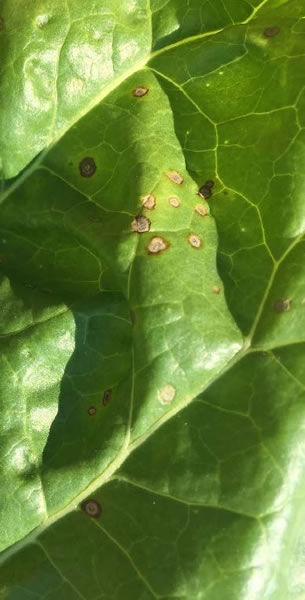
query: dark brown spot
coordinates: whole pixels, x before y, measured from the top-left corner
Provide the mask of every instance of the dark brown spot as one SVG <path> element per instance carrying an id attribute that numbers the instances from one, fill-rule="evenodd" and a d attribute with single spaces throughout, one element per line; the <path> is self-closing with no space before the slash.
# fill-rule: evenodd
<path id="1" fill-rule="evenodd" d="M 188 240 L 191 246 L 197 249 L 201 247 L 202 243 L 202 241 L 199 236 L 193 233 L 188 236 Z"/>
<path id="2" fill-rule="evenodd" d="M 134 89 L 133 88 L 132 95 L 135 97 L 139 98 L 144 96 L 148 93 L 149 89 L 144 86 L 140 86 Z"/>
<path id="3" fill-rule="evenodd" d="M 212 186 L 207 184 L 211 182 L 207 182 L 201 186 L 198 191 L 197 194 L 201 197 L 205 199 L 209 199 L 212 195 Z"/>
<path id="4" fill-rule="evenodd" d="M 94 159 L 91 157 L 84 157 L 79 164 L 79 168 L 81 176 L 86 177 L 91 177 L 96 171 L 96 165 Z"/>
<path id="5" fill-rule="evenodd" d="M 102 511 L 101 506 L 97 501 L 93 499 L 91 499 L 84 501 L 81 505 L 82 510 L 84 510 L 87 514 L 89 516 L 92 518 L 98 518 L 100 515 Z"/>
<path id="6" fill-rule="evenodd" d="M 138 233 L 144 233 L 149 231 L 150 229 L 151 222 L 150 221 L 146 216 L 142 215 L 137 215 L 131 224 L 132 230 Z"/>
<path id="7" fill-rule="evenodd" d="M 215 285 L 214 287 L 213 285 L 212 291 L 213 289 L 213 293 L 218 294 L 220 293 L 221 289 L 220 287 Z"/>
<path id="8" fill-rule="evenodd" d="M 274 311 L 278 313 L 288 312 L 291 308 L 292 300 L 288 299 L 278 299 L 274 304 Z"/>
<path id="9" fill-rule="evenodd" d="M 142 198 L 143 207 L 149 210 L 153 210 L 155 207 L 156 203 L 156 199 L 154 195 L 152 194 L 148 194 Z"/>
<path id="10" fill-rule="evenodd" d="M 166 174 L 169 179 L 174 183 L 178 185 L 180 185 L 183 183 L 184 179 L 177 171 L 168 171 Z"/>
<path id="11" fill-rule="evenodd" d="M 92 406 L 88 408 L 88 414 L 91 416 L 96 414 L 96 407 Z"/>
<path id="12" fill-rule="evenodd" d="M 162 252 L 168 248 L 169 246 L 168 242 L 163 239 L 162 237 L 156 236 L 150 240 L 150 241 L 147 247 L 147 250 L 148 254 L 158 254 Z"/>
<path id="13" fill-rule="evenodd" d="M 111 389 L 107 389 L 104 393 L 103 397 L 103 401 L 102 401 L 104 406 L 107 406 L 111 399 L 112 394 L 112 390 Z"/>
<path id="14" fill-rule="evenodd" d="M 215 183 L 213 180 L 209 180 L 205 182 L 205 185 L 210 188 L 213 188 Z"/>
<path id="15" fill-rule="evenodd" d="M 263 32 L 265 37 L 270 38 L 274 37 L 280 33 L 280 28 L 275 26 L 271 27 L 269 27 L 264 30 L 264 32 Z"/>
<path id="16" fill-rule="evenodd" d="M 136 326 L 135 325 L 136 319 L 135 312 L 133 311 L 131 311 L 130 314 L 132 327 Z"/>

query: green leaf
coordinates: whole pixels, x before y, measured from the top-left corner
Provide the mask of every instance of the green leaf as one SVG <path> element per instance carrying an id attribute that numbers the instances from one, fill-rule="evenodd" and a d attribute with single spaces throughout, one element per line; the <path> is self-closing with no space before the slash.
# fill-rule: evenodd
<path id="1" fill-rule="evenodd" d="M 150 11 L 138 1 L 121 10 L 113 1 L 86 9 L 77 2 L 70 2 L 70 32 L 62 54 L 63 83 L 75 74 L 66 61 L 80 35 L 80 53 L 92 34 L 92 14 L 108 10 L 120 25 L 113 48 L 135 43 L 142 54 L 104 81 L 100 74 L 77 101 L 62 96 L 66 122 L 55 131 L 46 114 L 43 129 L 17 89 L 14 97 L 23 109 L 17 120 L 11 104 L 2 112 L 17 138 L 5 136 L 7 144 L 23 143 L 20 157 L 9 150 L 3 162 L 6 175 L 13 174 L 66 130 L 63 137 L 40 155 L 17 179 L 4 185 L 0 210 L 1 302 L 0 324 L 1 392 L 0 454 L 1 500 L 0 599 L 25 600 L 36 597 L 71 599 L 262 600 L 301 600 L 305 596 L 302 527 L 304 495 L 304 274 L 303 209 L 304 9 L 301 0 L 271 0 L 251 4 L 226 0 L 213 3 L 169 1 L 166 5 L 153 1 Z M 65 24 L 65 5 L 39 3 L 26 9 L 5 2 L 4 32 L 19 48 L 23 23 L 54 8 Z M 214 182 L 208 201 L 195 194 L 206 181 Z M 43 29 L 56 49 L 60 29 Z M 152 29 L 153 51 L 140 41 L 150 39 Z M 20 57 L 20 73 L 29 59 Z M 46 40 L 39 37 L 41 47 L 47 52 Z M 8 49 L 9 65 L 15 51 Z"/>

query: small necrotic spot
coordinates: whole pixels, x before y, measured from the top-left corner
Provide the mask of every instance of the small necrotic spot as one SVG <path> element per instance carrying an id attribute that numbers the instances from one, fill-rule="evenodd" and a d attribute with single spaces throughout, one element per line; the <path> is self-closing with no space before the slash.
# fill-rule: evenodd
<path id="1" fill-rule="evenodd" d="M 274 311 L 278 313 L 288 312 L 291 308 L 292 300 L 288 299 L 280 299 L 276 301 L 274 305 Z"/>
<path id="2" fill-rule="evenodd" d="M 206 216 L 208 215 L 208 211 L 206 207 L 201 204 L 197 204 L 195 207 L 195 211 L 201 216 Z"/>
<path id="3" fill-rule="evenodd" d="M 143 207 L 149 210 L 153 210 L 155 208 L 156 204 L 156 199 L 154 195 L 152 194 L 148 194 L 142 198 L 142 201 Z"/>
<path id="4" fill-rule="evenodd" d="M 269 27 L 264 30 L 264 36 L 268 38 L 274 37 L 280 33 L 280 28 L 275 26 L 271 27 Z"/>
<path id="5" fill-rule="evenodd" d="M 197 249 L 201 247 L 202 243 L 202 242 L 199 236 L 193 233 L 188 236 L 188 240 L 191 246 Z"/>
<path id="6" fill-rule="evenodd" d="M 95 173 L 96 169 L 96 165 L 94 159 L 91 157 L 84 157 L 79 164 L 79 168 L 81 176 L 86 177 L 90 177 Z"/>
<path id="7" fill-rule="evenodd" d="M 112 390 L 110 389 L 106 389 L 103 396 L 103 401 L 102 401 L 104 406 L 107 406 L 111 399 L 112 394 Z"/>
<path id="8" fill-rule="evenodd" d="M 133 328 L 135 326 L 136 318 L 135 313 L 134 311 L 130 311 L 131 323 Z"/>
<path id="9" fill-rule="evenodd" d="M 184 179 L 177 171 L 170 171 L 166 173 L 167 177 L 174 183 L 179 185 L 183 183 Z"/>
<path id="10" fill-rule="evenodd" d="M 140 86 L 134 89 L 133 88 L 132 95 L 135 97 L 139 98 L 144 96 L 148 93 L 149 89 L 143 86 Z"/>
<path id="11" fill-rule="evenodd" d="M 148 254 L 158 254 L 167 249 L 169 245 L 162 237 L 156 236 L 151 239 L 147 247 L 147 250 Z"/>
<path id="12" fill-rule="evenodd" d="M 215 285 L 214 287 L 213 285 L 212 291 L 213 289 L 213 293 L 218 294 L 219 294 L 221 290 L 220 287 Z"/>
<path id="13" fill-rule="evenodd" d="M 169 197 L 168 201 L 170 205 L 176 208 L 180 206 L 181 204 L 180 200 L 175 196 L 171 196 L 173 197 Z"/>
<path id="14" fill-rule="evenodd" d="M 49 20 L 49 16 L 46 14 L 42 15 L 39 15 L 36 19 L 36 25 L 40 28 L 41 28 L 48 24 Z"/>
<path id="15" fill-rule="evenodd" d="M 87 515 L 93 518 L 97 518 L 100 516 L 101 512 L 102 511 L 101 506 L 97 501 L 93 499 L 89 499 L 89 500 L 84 501 L 81 505 L 82 510 L 87 513 Z"/>
<path id="16" fill-rule="evenodd" d="M 159 392 L 159 399 L 162 405 L 163 404 L 170 404 L 174 399 L 176 394 L 176 390 L 174 386 L 170 384 L 166 384 Z"/>
<path id="17" fill-rule="evenodd" d="M 132 230 L 138 233 L 144 233 L 149 231 L 150 229 L 151 222 L 150 221 L 146 216 L 142 215 L 137 215 L 131 224 Z"/>
<path id="18" fill-rule="evenodd" d="M 212 195 L 212 187 L 211 185 L 207 185 L 211 182 L 207 182 L 200 187 L 197 193 L 199 196 L 205 199 L 207 199 L 211 197 Z"/>
<path id="19" fill-rule="evenodd" d="M 91 416 L 96 414 L 96 407 L 92 406 L 88 408 L 88 414 Z"/>

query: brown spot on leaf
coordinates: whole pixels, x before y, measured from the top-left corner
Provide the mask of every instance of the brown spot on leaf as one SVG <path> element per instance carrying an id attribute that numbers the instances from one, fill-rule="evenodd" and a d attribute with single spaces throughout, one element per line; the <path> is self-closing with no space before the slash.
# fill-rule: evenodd
<path id="1" fill-rule="evenodd" d="M 96 500 L 92 499 L 89 499 L 85 501 L 81 504 L 82 511 L 83 510 L 92 518 L 98 518 L 100 515 L 102 511 L 101 506 Z"/>
<path id="2" fill-rule="evenodd" d="M 153 210 L 155 208 L 156 204 L 156 199 L 154 195 L 152 194 L 148 194 L 142 198 L 142 201 L 143 207 L 149 210 Z"/>
<path id="3" fill-rule="evenodd" d="M 202 243 L 202 242 L 201 238 L 197 235 L 193 233 L 188 236 L 188 240 L 191 246 L 197 249 L 201 247 Z"/>
<path id="4" fill-rule="evenodd" d="M 134 311 L 130 311 L 130 314 L 132 327 L 134 327 L 136 322 L 136 318 L 135 313 Z"/>
<path id="5" fill-rule="evenodd" d="M 176 394 L 176 390 L 174 386 L 170 384 L 166 384 L 159 392 L 159 399 L 162 405 L 163 404 L 170 404 L 174 399 Z"/>
<path id="6" fill-rule="evenodd" d="M 132 230 L 138 233 L 144 233 L 149 231 L 150 229 L 151 223 L 149 219 L 146 216 L 142 215 L 137 215 L 131 224 Z"/>
<path id="7" fill-rule="evenodd" d="M 92 416 L 96 414 L 96 407 L 92 406 L 88 408 L 88 413 L 91 417 Z"/>
<path id="8" fill-rule="evenodd" d="M 212 195 L 212 188 L 214 184 L 214 182 L 210 181 L 208 181 L 202 185 L 199 189 L 197 193 L 199 196 L 205 199 L 207 199 L 211 197 Z"/>
<path id="9" fill-rule="evenodd" d="M 271 27 L 269 27 L 264 30 L 264 32 L 263 32 L 265 37 L 270 38 L 274 37 L 280 33 L 280 28 L 275 26 Z"/>
<path id="10" fill-rule="evenodd" d="M 132 95 L 135 97 L 139 98 L 144 96 L 148 93 L 149 89 L 144 86 L 140 86 L 134 89 L 133 88 Z"/>
<path id="11" fill-rule="evenodd" d="M 104 406 L 107 406 L 111 399 L 112 394 L 112 390 L 110 389 L 106 389 L 103 396 L 103 401 L 102 401 Z"/>
<path id="12" fill-rule="evenodd" d="M 173 197 L 169 197 L 168 201 L 170 205 L 176 208 L 180 206 L 181 204 L 180 199 L 175 196 L 171 196 Z"/>
<path id="13" fill-rule="evenodd" d="M 165 241 L 162 237 L 156 236 L 150 240 L 150 241 L 147 247 L 147 250 L 148 254 L 158 254 L 162 252 L 168 248 L 169 246 L 168 242 Z"/>
<path id="14" fill-rule="evenodd" d="M 178 185 L 180 185 L 183 183 L 184 179 L 177 171 L 168 171 L 166 174 L 169 179 L 174 183 Z"/>
<path id="15" fill-rule="evenodd" d="M 278 313 L 288 312 L 291 308 L 292 300 L 288 299 L 278 299 L 274 304 L 274 311 Z"/>
<path id="16" fill-rule="evenodd" d="M 209 214 L 207 208 L 201 204 L 197 204 L 195 207 L 195 211 L 201 216 L 207 216 Z"/>
<path id="17" fill-rule="evenodd" d="M 79 164 L 79 168 L 81 176 L 86 177 L 91 177 L 96 171 L 96 165 L 94 159 L 91 157 L 86 157 L 81 160 Z"/>
<path id="18" fill-rule="evenodd" d="M 212 291 L 213 289 L 213 293 L 218 294 L 220 293 L 221 289 L 220 287 L 215 285 L 214 287 L 213 285 Z"/>

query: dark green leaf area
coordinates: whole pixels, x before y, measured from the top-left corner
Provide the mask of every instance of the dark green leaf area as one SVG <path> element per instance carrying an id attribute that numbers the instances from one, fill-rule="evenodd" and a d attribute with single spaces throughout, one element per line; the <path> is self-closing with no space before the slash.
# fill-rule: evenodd
<path id="1" fill-rule="evenodd" d="M 58 593 L 63 597 L 94 599 L 99 594 L 107 598 L 131 597 L 133 593 L 138 598 L 204 598 L 216 600 L 224 589 L 228 600 L 247 597 L 250 589 L 254 598 L 262 597 L 287 599 L 294 585 L 291 575 L 291 556 L 295 547 L 292 531 L 297 514 L 301 514 L 300 493 L 303 478 L 295 477 L 300 465 L 300 445 L 303 437 L 302 424 L 304 393 L 302 384 L 298 381 L 302 351 L 297 345 L 293 349 L 294 367 L 291 371 L 284 352 L 257 354 L 247 357 L 189 406 L 169 421 L 130 457 L 111 482 L 94 493 L 92 499 L 99 504 L 102 513 L 94 519 L 82 509 L 69 515 L 40 534 L 33 545 L 21 551 L 20 556 L 12 557 L 3 568 L 4 584 L 11 592 L 11 597 L 20 598 L 12 575 L 17 569 L 25 598 L 31 591 L 41 595 L 41 580 L 47 581 L 50 595 Z M 279 390 L 276 405 L 272 395 L 276 382 Z M 272 585 L 272 591 L 266 595 L 266 587 Z"/>

